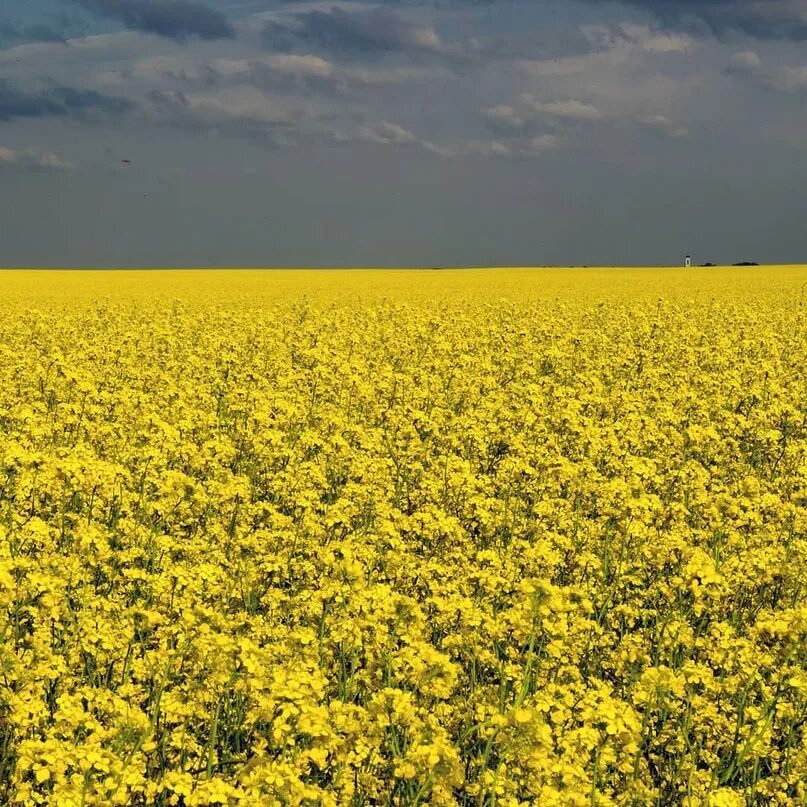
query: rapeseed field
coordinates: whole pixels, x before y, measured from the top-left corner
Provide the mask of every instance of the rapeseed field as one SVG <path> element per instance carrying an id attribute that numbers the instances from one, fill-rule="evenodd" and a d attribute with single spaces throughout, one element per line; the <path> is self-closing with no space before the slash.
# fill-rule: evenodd
<path id="1" fill-rule="evenodd" d="M 676 805 L 807 805 L 807 266 L 751 269 L 627 270 L 0 272 L 0 803 L 14 805 L 497 805 Z"/>

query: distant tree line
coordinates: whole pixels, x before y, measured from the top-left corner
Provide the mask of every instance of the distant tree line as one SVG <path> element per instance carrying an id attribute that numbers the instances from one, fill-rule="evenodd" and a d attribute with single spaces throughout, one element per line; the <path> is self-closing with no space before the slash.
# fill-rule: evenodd
<path id="1" fill-rule="evenodd" d="M 758 266 L 759 263 L 751 261 L 742 261 L 744 262 L 738 262 L 731 265 L 735 266 Z M 713 267 L 717 264 L 710 262 L 700 264 L 701 267 Z"/>

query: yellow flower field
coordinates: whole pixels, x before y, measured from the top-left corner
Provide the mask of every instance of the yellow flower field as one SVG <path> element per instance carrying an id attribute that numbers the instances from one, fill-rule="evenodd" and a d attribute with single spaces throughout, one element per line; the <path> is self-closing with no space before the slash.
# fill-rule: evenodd
<path id="1" fill-rule="evenodd" d="M 805 805 L 807 789 L 807 267 L 677 270 L 0 272 L 0 803 L 14 805 L 563 805 Z"/>

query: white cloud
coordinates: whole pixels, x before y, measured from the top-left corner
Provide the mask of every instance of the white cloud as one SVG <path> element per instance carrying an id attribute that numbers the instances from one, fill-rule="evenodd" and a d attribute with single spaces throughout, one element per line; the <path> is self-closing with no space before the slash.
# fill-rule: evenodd
<path id="1" fill-rule="evenodd" d="M 522 99 L 524 104 L 535 113 L 572 121 L 594 121 L 603 119 L 603 114 L 596 106 L 582 102 L 576 99 L 572 99 L 548 101 L 539 101 L 530 95 L 524 95 Z"/>
<path id="2" fill-rule="evenodd" d="M 494 130 L 511 133 L 521 132 L 528 125 L 528 117 L 518 112 L 514 106 L 502 104 L 483 110 L 483 116 L 488 123 Z"/>
<path id="3" fill-rule="evenodd" d="M 447 147 L 441 146 L 420 138 L 412 132 L 399 125 L 383 120 L 372 124 L 360 126 L 358 130 L 358 139 L 378 144 L 401 146 L 413 146 L 434 154 L 442 156 L 454 156 L 455 150 Z"/>
<path id="4" fill-rule="evenodd" d="M 562 145 L 562 141 L 559 136 L 552 134 L 541 134 L 532 138 L 526 150 L 527 154 L 539 155 L 547 151 L 557 149 Z"/>
<path id="5" fill-rule="evenodd" d="M 687 128 L 673 121 L 666 116 L 658 114 L 639 117 L 638 122 L 639 124 L 664 136 L 674 139 L 679 139 L 687 137 L 689 133 Z"/>
<path id="6" fill-rule="evenodd" d="M 541 101 L 529 94 L 523 94 L 515 102 L 491 107 L 482 111 L 483 118 L 490 129 L 503 136 L 514 137 L 521 135 L 540 126 L 544 128 L 548 126 L 557 127 L 603 120 L 604 116 L 600 109 L 595 106 L 573 98 L 557 100 Z"/>
<path id="7" fill-rule="evenodd" d="M 649 53 L 681 53 L 689 51 L 692 46 L 692 39 L 687 35 L 680 33 L 673 33 L 651 28 L 647 26 L 626 22 L 610 26 L 596 25 L 581 26 L 581 31 L 588 41 L 600 50 L 610 50 L 625 46 Z"/>
<path id="8" fill-rule="evenodd" d="M 396 124 L 390 123 L 386 121 L 381 121 L 369 126 L 363 126 L 359 128 L 359 133 L 362 138 L 368 141 L 383 144 L 403 145 L 415 143 L 418 139 L 412 132 Z"/>

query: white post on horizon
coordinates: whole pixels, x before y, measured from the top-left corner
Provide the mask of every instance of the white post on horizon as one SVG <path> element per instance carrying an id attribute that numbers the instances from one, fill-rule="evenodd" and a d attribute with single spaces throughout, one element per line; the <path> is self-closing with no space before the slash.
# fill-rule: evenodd
<path id="1" fill-rule="evenodd" d="M 691 257 L 690 255 L 686 255 L 685 260 L 685 267 L 690 269 L 691 265 Z"/>

